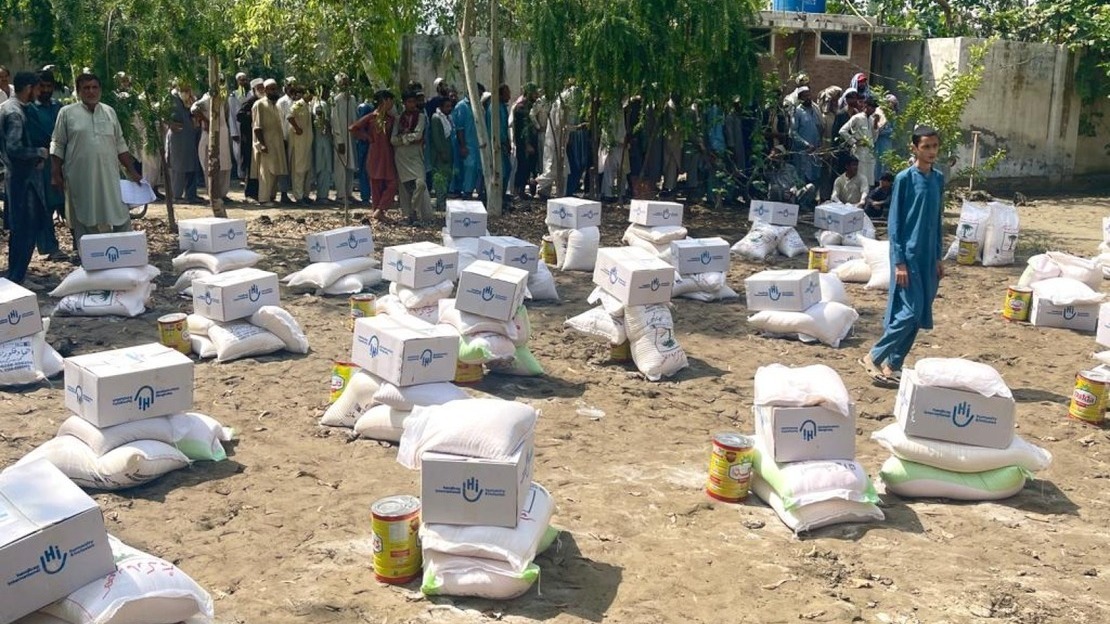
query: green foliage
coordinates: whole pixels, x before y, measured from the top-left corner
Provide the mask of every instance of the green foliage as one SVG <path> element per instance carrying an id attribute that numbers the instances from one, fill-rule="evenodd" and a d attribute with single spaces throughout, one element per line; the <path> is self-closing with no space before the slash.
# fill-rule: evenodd
<path id="1" fill-rule="evenodd" d="M 895 173 L 908 167 L 909 151 L 913 129 L 924 124 L 937 129 L 941 139 L 941 149 L 938 161 L 942 166 L 956 161 L 956 155 L 961 145 L 969 144 L 970 133 L 962 129 L 961 118 L 967 106 L 975 96 L 983 78 L 983 60 L 992 43 L 988 41 L 970 48 L 967 68 L 962 73 L 954 63 L 947 64 L 942 73 L 930 82 L 912 66 L 906 68 L 911 80 L 899 83 L 899 91 L 905 104 L 903 110 L 895 116 L 895 133 L 893 137 L 893 149 L 884 155 L 884 165 Z M 1000 149 L 991 154 L 974 168 L 966 167 L 948 176 L 950 180 L 991 170 L 1005 157 L 1005 151 Z"/>

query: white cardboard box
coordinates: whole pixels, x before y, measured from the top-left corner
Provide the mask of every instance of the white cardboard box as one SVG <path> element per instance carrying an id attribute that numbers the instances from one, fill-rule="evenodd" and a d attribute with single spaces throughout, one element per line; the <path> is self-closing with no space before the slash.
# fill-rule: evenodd
<path id="1" fill-rule="evenodd" d="M 1079 332 L 1096 332 L 1099 326 L 1100 304 L 1088 304 L 1069 306 L 1055 305 L 1046 300 L 1034 297 L 1031 309 L 1030 318 L 1031 325 L 1037 326 L 1068 329 Z"/>
<path id="2" fill-rule="evenodd" d="M 384 248 L 383 252 L 382 269 L 384 280 L 394 282 L 409 288 L 422 288 L 438 284 L 444 281 L 455 281 L 458 274 L 458 251 L 444 246 L 429 242 L 418 242 Z"/>
<path id="3" fill-rule="evenodd" d="M 547 215 L 545 223 L 556 228 L 569 229 L 579 229 L 587 227 L 601 225 L 602 206 L 600 202 L 571 197 L 549 199 L 547 203 Z"/>
<path id="4" fill-rule="evenodd" d="M 280 305 L 280 294 L 278 276 L 274 273 L 252 268 L 245 268 L 194 279 L 192 284 L 194 313 L 216 321 L 231 321 L 250 316 L 264 305 Z"/>
<path id="5" fill-rule="evenodd" d="M 479 237 L 488 234 L 488 216 L 486 208 L 480 201 L 466 200 L 448 200 L 446 204 L 446 227 L 450 236 L 455 238 L 462 237 Z"/>
<path id="6" fill-rule="evenodd" d="M 752 311 L 774 310 L 779 311 L 804 311 L 820 301 L 820 291 L 819 272 L 815 270 L 765 270 L 751 276 L 745 280 L 746 301 L 748 309 Z"/>
<path id="7" fill-rule="evenodd" d="M 675 267 L 645 250 L 635 247 L 609 247 L 599 249 L 593 277 L 594 283 L 626 305 L 643 305 L 669 302 L 671 298 L 675 275 Z"/>
<path id="8" fill-rule="evenodd" d="M 826 230 L 842 234 L 848 234 L 862 230 L 864 226 L 865 210 L 849 204 L 830 203 L 816 206 L 814 217 L 814 225 L 817 229 Z"/>
<path id="9" fill-rule="evenodd" d="M 175 350 L 156 343 L 65 358 L 64 365 L 65 407 L 99 429 L 132 421 L 168 415 L 193 409 L 194 363 L 190 358 Z"/>
<path id="10" fill-rule="evenodd" d="M 749 221 L 762 221 L 774 225 L 793 226 L 797 224 L 799 209 L 798 204 L 792 204 L 759 200 L 752 200 L 749 211 Z"/>
<path id="11" fill-rule="evenodd" d="M 181 250 L 208 253 L 216 253 L 238 249 L 247 248 L 247 229 L 245 220 L 213 217 L 200 218 L 183 220 L 179 222 L 179 246 Z"/>
<path id="12" fill-rule="evenodd" d="M 671 242 L 671 262 L 680 275 L 689 275 L 712 272 L 727 272 L 730 264 L 730 245 L 726 240 L 718 237 L 697 239 L 689 238 Z"/>
<path id="13" fill-rule="evenodd" d="M 36 294 L 32 291 L 6 279 L 0 277 L 0 343 L 19 338 L 32 335 L 42 331 L 43 325 Z"/>
<path id="14" fill-rule="evenodd" d="M 978 393 L 955 389 L 918 385 L 915 371 L 904 368 L 896 401 L 894 414 L 908 436 L 947 441 L 968 445 L 995 448 L 1008 448 L 1013 440 L 1016 408 L 1013 398 L 986 397 Z"/>
<path id="15" fill-rule="evenodd" d="M 1096 332 L 1096 342 L 1100 345 L 1110 348 L 1110 303 L 1104 303 L 1099 306 L 1098 322 Z"/>
<path id="16" fill-rule="evenodd" d="M 862 247 L 858 247 L 834 245 L 830 245 L 822 247 L 828 251 L 828 267 L 830 271 L 851 260 L 864 258 Z"/>
<path id="17" fill-rule="evenodd" d="M 533 273 L 538 269 L 539 255 L 539 249 L 536 245 L 515 237 L 505 236 L 480 237 L 478 249 L 478 256 L 484 260 L 525 270 L 529 273 Z"/>
<path id="18" fill-rule="evenodd" d="M 683 204 L 665 201 L 632 199 L 629 211 L 629 223 L 649 226 L 682 225 L 683 215 Z"/>
<path id="19" fill-rule="evenodd" d="M 523 303 L 529 275 L 525 270 L 477 259 L 461 272 L 457 289 L 455 306 L 457 310 L 503 321 L 511 321 L 519 306 Z"/>
<path id="20" fill-rule="evenodd" d="M 317 233 L 309 233 L 305 238 L 310 262 L 334 262 L 351 258 L 372 256 L 374 252 L 374 245 L 372 231 L 369 226 L 350 226 Z"/>
<path id="21" fill-rule="evenodd" d="M 148 263 L 147 238 L 145 232 L 122 232 L 118 233 L 92 234 L 83 236 L 78 247 L 82 266 L 87 270 L 97 270 L 114 268 L 145 267 Z"/>
<path id="22" fill-rule="evenodd" d="M 856 445 L 856 421 L 855 406 L 851 405 L 851 418 L 822 406 L 804 407 L 780 407 L 758 406 L 753 407 L 756 434 L 764 441 L 767 452 L 771 454 L 776 462 L 789 462 L 819 460 L 854 460 Z"/>
<path id="23" fill-rule="evenodd" d="M 65 597 L 88 584 L 102 579 L 116 570 L 101 510 L 95 502 L 48 460 L 42 459 L 10 468 L 0 474 L 0 563 L 0 622 L 11 622 Z"/>
<path id="24" fill-rule="evenodd" d="M 397 386 L 408 386 L 453 380 L 455 376 L 459 344 L 459 334 L 452 328 L 441 325 L 433 325 L 415 318 L 403 319 L 382 315 L 357 319 L 355 326 L 352 345 L 352 361 L 357 365 Z"/>
<path id="25" fill-rule="evenodd" d="M 527 503 L 531 487 L 534 450 L 532 437 L 528 436 L 511 459 L 502 461 L 427 452 L 421 456 L 421 520 L 427 523 L 516 528 L 521 511 Z"/>

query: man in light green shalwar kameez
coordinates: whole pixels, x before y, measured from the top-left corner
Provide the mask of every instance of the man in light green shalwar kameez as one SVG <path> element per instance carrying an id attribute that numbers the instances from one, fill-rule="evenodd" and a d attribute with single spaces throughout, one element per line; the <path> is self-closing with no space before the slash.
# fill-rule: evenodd
<path id="1" fill-rule="evenodd" d="M 86 234 L 104 232 L 131 231 L 129 211 L 122 201 L 120 186 L 120 164 L 132 182 L 139 182 L 141 177 L 130 154 L 115 112 L 112 108 L 100 102 L 101 86 L 99 79 L 94 74 L 81 74 L 76 81 L 80 102 L 65 106 L 60 110 L 51 140 L 52 185 L 65 191 L 67 220 L 74 233 L 75 244 Z"/>

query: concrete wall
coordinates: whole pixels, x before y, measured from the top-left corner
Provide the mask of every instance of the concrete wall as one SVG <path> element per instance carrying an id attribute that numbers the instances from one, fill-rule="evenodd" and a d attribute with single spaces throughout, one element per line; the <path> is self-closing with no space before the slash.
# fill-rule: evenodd
<path id="1" fill-rule="evenodd" d="M 1110 174 L 1110 158 L 1103 148 L 1110 140 L 1110 106 L 1101 101 L 1088 109 L 1081 106 L 1074 82 L 1077 57 L 1061 46 L 996 40 L 984 58 L 983 83 L 965 111 L 962 121 L 965 130 L 981 132 L 979 156 L 984 157 L 1003 147 L 1007 153 L 1005 160 L 985 177 L 996 187 L 1045 189 L 1072 183 L 1077 176 Z M 876 82 L 897 93 L 899 82 L 910 80 L 904 65 L 913 66 L 933 86 L 951 63 L 960 71 L 968 68 L 970 49 L 983 40 L 958 38 L 907 42 L 886 42 L 879 44 L 875 67 Z M 1097 137 L 1079 137 L 1080 114 L 1093 115 Z M 970 165 L 972 157 L 970 132 L 960 150 L 958 168 Z"/>
<path id="2" fill-rule="evenodd" d="M 464 93 L 464 74 L 458 37 L 445 36 L 411 35 L 404 38 L 399 73 L 399 85 L 404 85 L 410 80 L 419 80 L 429 95 L 436 77 L 443 77 L 448 83 L 459 89 L 461 97 Z M 496 91 L 496 86 L 503 82 L 509 85 L 515 99 L 524 83 L 536 80 L 530 52 L 527 46 L 518 42 L 502 40 L 502 73 L 496 80 L 491 76 L 492 58 L 489 38 L 475 37 L 471 41 L 472 54 L 475 58 L 476 80 L 492 91 Z"/>
<path id="3" fill-rule="evenodd" d="M 844 58 L 833 58 L 817 56 L 817 35 L 813 32 L 774 32 L 771 54 L 761 57 L 760 66 L 765 73 L 776 73 L 783 84 L 793 88 L 793 79 L 799 71 L 809 74 L 811 89 L 815 95 L 827 87 L 835 85 L 847 88 L 854 74 L 860 72 L 867 72 L 871 65 L 872 46 L 870 34 L 851 33 L 850 57 Z M 788 53 L 791 49 L 795 50 L 792 58 Z"/>

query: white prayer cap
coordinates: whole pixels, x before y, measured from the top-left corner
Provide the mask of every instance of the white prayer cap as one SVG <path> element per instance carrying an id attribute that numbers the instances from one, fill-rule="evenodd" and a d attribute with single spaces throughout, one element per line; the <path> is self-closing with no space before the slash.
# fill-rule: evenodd
<path id="1" fill-rule="evenodd" d="M 238 72 L 235 76 L 236 80 L 239 80 L 247 77 L 247 74 L 243 72 Z"/>
<path id="2" fill-rule="evenodd" d="M 263 84 L 266 88 L 272 85 L 277 86 L 278 84 L 276 80 L 272 78 L 271 78 L 264 80 Z"/>
<path id="3" fill-rule="evenodd" d="M 284 81 L 286 85 L 290 85 L 295 84 L 297 83 L 297 79 L 295 77 L 289 76 L 290 77 L 286 77 Z"/>
<path id="4" fill-rule="evenodd" d="M 264 80 L 260 78 L 256 78 L 251 80 L 249 84 L 252 89 L 256 88 L 264 84 Z"/>
<path id="5" fill-rule="evenodd" d="M 334 81 L 338 84 L 348 79 L 348 77 L 345 73 L 341 72 L 337 73 L 334 77 Z"/>
<path id="6" fill-rule="evenodd" d="M 443 77 L 439 77 L 434 80 L 433 86 L 437 87 L 444 82 L 446 81 Z"/>

